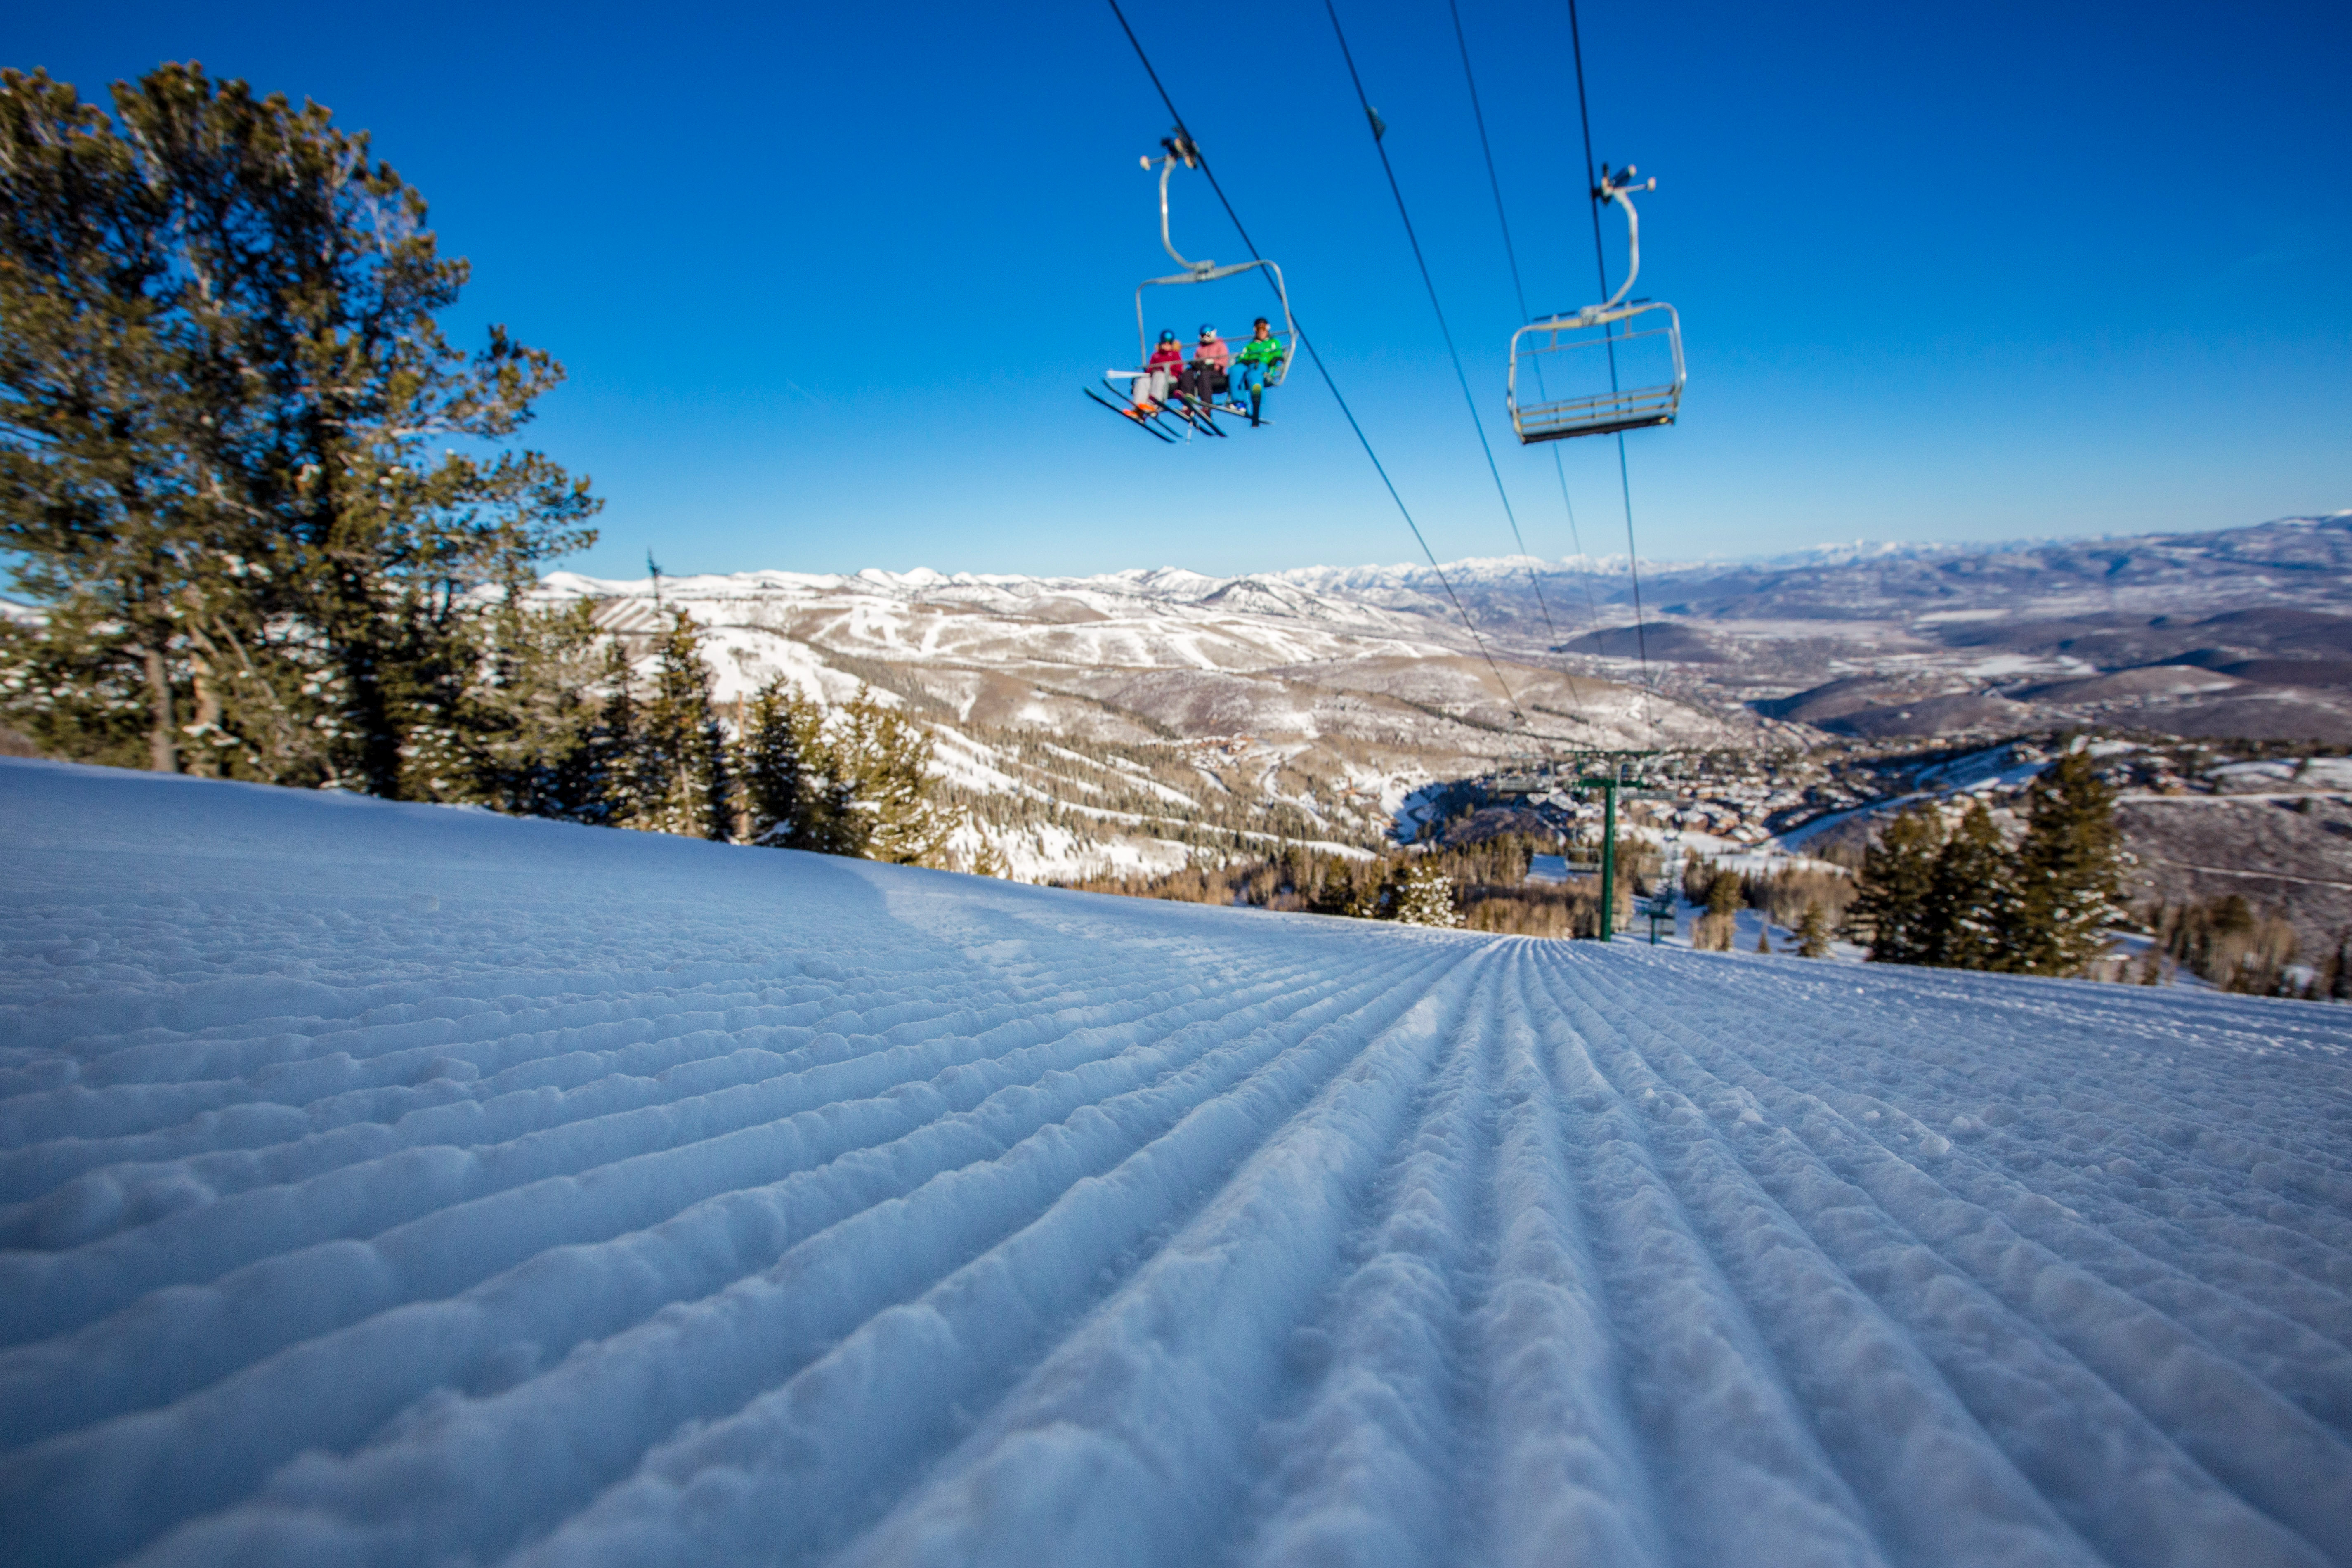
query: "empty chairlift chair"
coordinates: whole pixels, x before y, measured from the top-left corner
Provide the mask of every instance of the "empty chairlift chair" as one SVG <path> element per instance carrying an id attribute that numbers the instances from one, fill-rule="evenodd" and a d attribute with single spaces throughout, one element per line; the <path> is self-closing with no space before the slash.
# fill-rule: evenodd
<path id="1" fill-rule="evenodd" d="M 1638 216 L 1630 199 L 1631 191 L 1655 189 L 1654 178 L 1635 186 L 1633 165 L 1612 175 L 1605 167 L 1595 198 L 1622 206 L 1628 221 L 1629 270 L 1625 281 L 1607 301 L 1528 323 L 1513 335 L 1510 349 L 1508 403 L 1514 429 L 1524 445 L 1675 423 L 1685 378 L 1677 311 L 1665 302 L 1626 300 L 1640 269 Z"/>

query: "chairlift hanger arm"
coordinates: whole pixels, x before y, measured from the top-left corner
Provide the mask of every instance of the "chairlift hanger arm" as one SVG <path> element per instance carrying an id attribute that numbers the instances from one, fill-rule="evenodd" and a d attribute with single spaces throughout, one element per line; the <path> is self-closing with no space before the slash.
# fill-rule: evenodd
<path id="1" fill-rule="evenodd" d="M 1622 284 L 1597 310 L 1611 310 L 1625 300 L 1638 276 L 1640 266 L 1638 213 L 1630 198 L 1630 192 L 1655 190 L 1656 183 L 1654 176 L 1638 184 L 1633 183 L 1636 169 L 1631 163 L 1612 174 L 1604 162 L 1601 184 L 1591 192 L 1594 200 L 1604 205 L 1614 202 L 1624 209 L 1628 223 L 1629 247 L 1629 271 Z"/>
<path id="2" fill-rule="evenodd" d="M 1189 168 L 1200 167 L 1197 145 L 1180 129 L 1162 140 L 1163 153 L 1160 161 L 1159 195 L 1163 247 L 1173 260 L 1192 273 L 1205 274 L 1217 266 L 1213 260 L 1192 261 L 1173 247 L 1170 226 L 1169 183 L 1174 168 L 1179 163 Z M 1148 154 L 1139 159 L 1140 166 L 1148 172 L 1154 160 Z"/>

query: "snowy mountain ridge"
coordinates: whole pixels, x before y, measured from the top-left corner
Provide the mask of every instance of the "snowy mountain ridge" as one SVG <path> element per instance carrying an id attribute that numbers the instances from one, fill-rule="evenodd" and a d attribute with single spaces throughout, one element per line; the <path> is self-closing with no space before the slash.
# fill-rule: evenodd
<path id="1" fill-rule="evenodd" d="M 993 573 L 944 574 L 922 565 L 901 572 L 868 566 L 853 574 L 806 574 L 770 569 L 662 579 L 681 594 L 843 591 L 854 583 L 908 598 L 979 591 L 1019 597 L 1078 593 L 1198 605 L 1242 591 L 1265 595 L 1248 607 L 1270 612 L 1330 616 L 1338 606 L 1317 602 L 1366 593 L 1439 591 L 1439 576 L 1456 585 L 1518 584 L 1530 574 L 1629 576 L 1636 558 L 1621 552 L 1546 557 L 1518 554 L 1464 557 L 1435 565 L 1415 563 L 1316 565 L 1217 576 L 1171 564 L 1076 576 Z M 1894 563 L 1940 563 L 1973 557 L 2028 556 L 2049 552 L 2149 551 L 2186 559 L 2242 557 L 2248 540 L 2276 534 L 2352 531 L 2352 508 L 2331 513 L 2287 517 L 2246 528 L 2203 532 L 2039 536 L 1982 542 L 1874 541 L 1831 542 L 1790 551 L 1732 556 L 1638 557 L 1639 571 L 1661 580 L 1752 571 L 1835 568 Z M 650 595 L 653 579 L 597 579 L 562 571 L 549 574 L 548 583 L 591 593 Z"/>
<path id="2" fill-rule="evenodd" d="M 1838 544 L 1758 562 L 1643 563 L 1644 623 L 1638 636 L 1624 558 L 1473 557 L 1444 568 L 1374 565 L 1214 575 L 1171 565 L 1070 577 L 870 569 L 846 574 L 765 571 L 620 581 L 552 573 L 547 595 L 597 600 L 602 623 L 646 653 L 669 611 L 684 609 L 700 624 L 725 702 L 779 675 L 830 701 L 872 687 L 932 722 L 961 787 L 1003 798 L 1028 733 L 1100 755 L 1102 768 L 1170 767 L 1152 780 L 1221 813 L 1235 799 L 1300 811 L 1308 830 L 1357 844 L 1422 784 L 1483 772 L 1508 753 L 1544 747 L 1813 745 L 1828 731 L 1879 738 L 2009 735 L 2043 726 L 2102 721 L 2187 734 L 2352 737 L 2352 701 L 2330 692 L 2337 642 L 2352 651 L 2352 512 L 2211 532 L 1988 545 Z M 1041 840 L 1012 856 L 1028 875 L 1067 874 L 1087 827 L 1049 852 Z M 1027 785 L 1078 811 L 1094 786 L 1032 775 Z M 1131 839 L 1114 851 L 1123 864 L 1165 864 L 1175 849 Z M 1457 596 L 1479 628 L 1474 639 L 1454 607 Z"/>
<path id="3" fill-rule="evenodd" d="M 1404 608 L 1312 590 L 1271 575 L 1222 579 L 1164 567 L 1081 578 L 872 570 L 845 574 L 763 572 L 611 582 L 562 572 L 542 580 L 546 598 L 593 601 L 600 626 L 624 640 L 649 676 L 658 634 L 677 611 L 693 618 L 723 707 L 778 678 L 828 703 L 868 690 L 917 714 L 937 737 L 937 768 L 974 817 L 957 847 L 1034 879 L 1175 868 L 1191 855 L 1307 839 L 1358 850 L 1384 836 L 1406 794 L 1433 779 L 1479 772 L 1526 740 L 1525 715 L 1561 740 L 1618 745 L 1659 731 L 1711 742 L 1739 731 L 1719 719 L 1622 685 L 1521 665 L 1502 679 L 1456 624 Z"/>

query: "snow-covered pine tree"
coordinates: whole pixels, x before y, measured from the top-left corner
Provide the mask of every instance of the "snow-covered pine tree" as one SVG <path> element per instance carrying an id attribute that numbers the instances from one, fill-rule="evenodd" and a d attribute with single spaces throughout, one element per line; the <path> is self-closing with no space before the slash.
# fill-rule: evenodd
<path id="1" fill-rule="evenodd" d="M 713 700 L 711 673 L 701 654 L 698 636 L 691 617 L 680 609 L 660 645 L 654 687 L 638 719 L 636 802 L 626 826 L 688 837 L 724 840 L 730 837 L 730 790 L 723 734 Z"/>
<path id="2" fill-rule="evenodd" d="M 1816 959 L 1829 957 L 1831 950 L 1829 921 L 1819 902 L 1809 902 L 1801 917 L 1796 932 L 1798 938 L 1797 955 L 1804 958 Z"/>
<path id="3" fill-rule="evenodd" d="M 1922 912 L 1914 931 L 1918 954 L 1912 962 L 1970 970 L 2008 969 L 2006 958 L 2016 913 L 2010 850 L 1986 804 L 1974 802 L 1938 851 Z"/>
<path id="4" fill-rule="evenodd" d="M 2077 974 L 2105 950 L 2105 929 L 2114 918 L 2121 878 L 2121 840 L 2115 818 L 2115 792 L 2098 776 L 2095 760 L 2084 752 L 2068 752 L 2034 781 L 2028 791 L 2028 828 L 2015 858 L 2013 916 L 2008 926 L 2002 967 L 2019 973 L 2054 975 Z"/>
<path id="5" fill-rule="evenodd" d="M 1925 925 L 1927 907 L 1944 837 L 1941 820 L 1930 810 L 1916 806 L 1895 816 L 1865 852 L 1857 897 L 1848 911 L 1848 921 L 1855 930 L 1869 930 L 1871 962 L 1916 963 L 1928 962 L 1929 944 Z"/>
<path id="6" fill-rule="evenodd" d="M 1774 952 L 1769 940 L 1769 918 L 1761 921 L 1759 927 L 1759 933 L 1755 952 L 1759 954 L 1769 955 Z"/>
<path id="7" fill-rule="evenodd" d="M 1423 856 L 1414 860 L 1396 887 L 1392 917 L 1399 923 L 1448 929 L 1459 928 L 1464 921 L 1454 906 L 1452 883 L 1433 856 Z"/>

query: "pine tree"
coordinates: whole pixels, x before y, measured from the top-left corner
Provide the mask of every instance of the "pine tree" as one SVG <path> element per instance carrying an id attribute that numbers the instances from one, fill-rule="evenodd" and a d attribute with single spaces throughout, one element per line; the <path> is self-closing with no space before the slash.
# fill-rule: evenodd
<path id="1" fill-rule="evenodd" d="M 895 863 L 938 865 L 954 825 L 937 802 L 929 771 L 934 747 L 929 734 L 899 710 L 881 703 L 863 688 L 836 715 L 835 732 L 829 738 L 827 764 L 832 779 L 835 821 L 845 825 L 844 839 L 855 838 L 858 847 L 852 853 Z"/>
<path id="2" fill-rule="evenodd" d="M 2072 752 L 2063 756 L 2033 782 L 2028 792 L 2028 828 L 2016 856 L 2015 908 L 2002 967 L 2026 973 L 2058 975 L 2077 974 L 2105 950 L 2105 928 L 2114 920 L 2121 879 L 2120 837 L 2114 816 L 2115 793 L 2097 774 L 2095 760 L 2084 752 Z"/>
<path id="3" fill-rule="evenodd" d="M 867 689 L 831 713 L 795 695 L 781 679 L 769 682 L 748 706 L 737 751 L 751 843 L 909 864 L 942 865 L 959 817 L 943 805 L 931 772 L 932 737 L 902 711 L 876 700 Z M 991 862 L 1002 870 L 1002 859 L 990 848 Z M 1020 819 L 1034 819 L 1025 805 Z"/>
<path id="4" fill-rule="evenodd" d="M 397 795 L 469 788 L 467 720 L 496 712 L 467 700 L 482 676 L 484 591 L 591 541 L 594 498 L 538 453 L 483 453 L 518 430 L 562 369 L 495 329 L 470 357 L 449 346 L 436 319 L 455 305 L 467 268 L 436 254 L 422 196 L 322 110 L 208 79 L 198 67 L 167 65 L 115 91 L 113 118 L 41 73 L 0 72 L 0 552 L 47 617 L 39 633 L 5 638 L 0 703 L 63 681 L 78 693 L 47 721 L 44 742 L 66 755 L 206 772 Z"/>
<path id="5" fill-rule="evenodd" d="M 787 679 L 777 676 L 764 684 L 746 706 L 738 740 L 735 771 L 742 798 L 745 842 L 760 846 L 827 849 L 823 826 L 815 819 L 824 769 L 821 709 L 800 695 Z"/>
<path id="6" fill-rule="evenodd" d="M 1381 891 L 1387 880 L 1382 864 L 1378 861 L 1356 861 L 1336 858 L 1322 866 L 1320 877 L 1307 903 L 1311 912 L 1353 918 L 1374 918 L 1379 914 Z"/>
<path id="7" fill-rule="evenodd" d="M 1741 903 L 1740 878 L 1735 872 L 1719 869 L 1713 871 L 1706 894 L 1706 913 L 1695 923 L 1692 944 L 1699 951 L 1730 952 L 1735 939 L 1737 912 Z"/>
<path id="8" fill-rule="evenodd" d="M 1937 858 L 1945 838 L 1940 820 L 1928 809 L 1915 807 L 1895 816 L 1866 851 L 1857 896 L 1848 913 L 1850 924 L 1871 931 L 1869 959 L 1874 963 L 1928 963 L 1931 945 L 1926 925 L 1927 906 L 1934 882 Z"/>
<path id="9" fill-rule="evenodd" d="M 977 817 L 967 816 L 977 842 L 968 868 L 970 874 L 999 879 L 1009 879 L 1012 874 L 1008 864 L 992 838 L 986 834 Z"/>
<path id="10" fill-rule="evenodd" d="M 724 840 L 730 837 L 730 789 L 724 737 L 712 699 L 710 670 L 703 659 L 694 621 L 681 609 L 660 644 L 654 689 L 646 702 L 637 724 L 636 798 L 627 826 L 688 837 Z"/>
<path id="11" fill-rule="evenodd" d="M 403 748 L 401 793 L 407 797 L 479 805 L 509 814 L 576 818 L 582 815 L 569 779 L 582 762 L 600 714 L 593 692 L 604 654 L 592 601 L 535 606 L 525 582 L 509 581 L 494 600 L 478 608 L 445 647 L 440 690 L 434 703 L 421 707 Z"/>
<path id="12" fill-rule="evenodd" d="M 1452 883 L 1433 855 L 1424 855 L 1413 860 L 1396 887 L 1391 919 L 1405 924 L 1449 929 L 1458 929 L 1464 922 L 1454 905 Z"/>
<path id="13" fill-rule="evenodd" d="M 589 825 L 620 827 L 633 823 L 639 808 L 639 708 L 635 699 L 634 678 L 625 649 L 617 640 L 605 644 L 601 700 L 579 743 L 559 761 L 551 789 L 555 808 L 548 814 Z"/>
<path id="14" fill-rule="evenodd" d="M 1769 940 L 1769 922 L 1768 919 L 1759 922 L 1759 933 L 1755 952 L 1759 954 L 1769 955 L 1774 952 Z"/>
<path id="15" fill-rule="evenodd" d="M 1831 952 L 1829 922 L 1821 905 L 1817 902 L 1807 903 L 1797 928 L 1798 944 L 1796 951 L 1798 956 L 1810 959 L 1827 958 Z"/>
<path id="16" fill-rule="evenodd" d="M 1914 930 L 1917 955 L 1911 962 L 1972 970 L 2006 968 L 2009 935 L 2015 917 L 2009 850 L 1988 808 L 1980 800 L 1970 806 L 1937 853 L 1925 902 Z"/>

